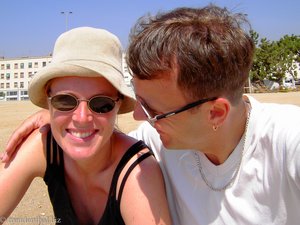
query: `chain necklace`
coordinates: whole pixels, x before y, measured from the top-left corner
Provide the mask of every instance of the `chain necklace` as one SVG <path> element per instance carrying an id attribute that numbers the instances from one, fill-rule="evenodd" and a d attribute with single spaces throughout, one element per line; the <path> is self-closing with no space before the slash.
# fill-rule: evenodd
<path id="1" fill-rule="evenodd" d="M 194 155 L 199 171 L 202 178 L 205 183 L 211 190 L 219 192 L 223 191 L 232 186 L 236 178 L 239 171 L 241 165 L 244 152 L 245 148 L 246 138 L 249 122 L 251 110 L 251 108 L 249 108 L 249 113 L 248 111 L 247 117 L 245 129 L 244 133 L 243 144 L 242 150 L 239 162 L 235 170 L 233 177 L 229 180 L 227 184 L 220 188 L 215 187 L 211 184 L 210 184 L 205 175 L 201 164 L 199 155 L 195 152 L 194 151 Z"/>

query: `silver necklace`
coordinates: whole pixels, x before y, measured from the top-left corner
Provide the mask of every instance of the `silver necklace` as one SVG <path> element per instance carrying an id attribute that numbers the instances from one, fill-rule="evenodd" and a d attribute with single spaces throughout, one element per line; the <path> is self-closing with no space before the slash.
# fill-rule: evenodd
<path id="1" fill-rule="evenodd" d="M 211 190 L 219 192 L 223 191 L 232 186 L 235 180 L 240 169 L 240 168 L 242 161 L 245 148 L 246 138 L 246 136 L 248 128 L 251 110 L 251 106 L 249 109 L 249 111 L 247 117 L 245 129 L 244 133 L 243 144 L 242 150 L 239 162 L 235 170 L 233 177 L 229 180 L 227 184 L 226 184 L 222 187 L 219 188 L 215 187 L 211 184 L 210 184 L 205 175 L 201 164 L 199 155 L 195 152 L 194 151 L 194 155 L 198 168 L 198 169 L 202 178 L 205 183 Z"/>

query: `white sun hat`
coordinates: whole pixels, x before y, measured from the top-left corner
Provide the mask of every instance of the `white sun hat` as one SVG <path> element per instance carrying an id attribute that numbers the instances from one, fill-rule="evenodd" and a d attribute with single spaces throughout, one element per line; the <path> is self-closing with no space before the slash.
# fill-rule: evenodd
<path id="1" fill-rule="evenodd" d="M 30 100 L 36 105 L 43 108 L 48 108 L 46 84 L 52 79 L 60 77 L 76 76 L 79 77 L 103 77 L 109 81 L 124 97 L 122 104 L 118 113 L 120 114 L 132 111 L 135 103 L 135 98 L 132 90 L 128 88 L 123 77 L 122 66 L 122 48 L 119 39 L 114 35 L 106 30 L 88 27 L 79 27 L 66 32 L 59 36 L 55 43 L 52 60 L 48 65 L 37 72 L 30 82 L 28 91 L 29 93 Z"/>

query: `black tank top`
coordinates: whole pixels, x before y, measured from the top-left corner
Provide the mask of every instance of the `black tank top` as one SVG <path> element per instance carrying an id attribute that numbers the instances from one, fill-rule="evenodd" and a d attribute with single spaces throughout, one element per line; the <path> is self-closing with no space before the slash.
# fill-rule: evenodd
<path id="1" fill-rule="evenodd" d="M 65 182 L 64 173 L 63 151 L 53 138 L 53 137 L 50 131 L 47 136 L 47 166 L 44 178 L 44 180 L 48 187 L 49 196 L 53 207 L 56 223 L 57 224 L 72 225 L 79 224 L 77 217 L 71 203 Z M 121 184 L 117 197 L 116 189 L 120 173 L 129 160 L 141 150 L 147 147 L 142 141 L 138 141 L 128 149 L 120 161 L 114 173 L 111 184 L 108 198 L 105 210 L 98 224 L 99 225 L 125 225 L 120 210 L 120 205 L 123 189 L 126 181 L 130 173 L 134 168 L 137 165 L 142 161 L 154 153 L 150 151 L 142 155 L 130 166 L 121 182 Z"/>

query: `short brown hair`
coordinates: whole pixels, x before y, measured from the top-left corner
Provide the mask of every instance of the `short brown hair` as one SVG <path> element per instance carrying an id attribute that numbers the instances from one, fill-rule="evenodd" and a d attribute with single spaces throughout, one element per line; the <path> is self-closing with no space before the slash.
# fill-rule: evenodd
<path id="1" fill-rule="evenodd" d="M 226 8 L 222 8 L 212 5 L 202 8 L 178 8 L 166 13 L 160 13 L 153 17 L 146 16 L 139 19 L 137 23 L 133 28 L 131 32 L 130 41 L 127 54 L 127 63 L 134 76 L 140 79 L 155 79 L 166 74 L 171 74 L 178 70 L 178 85 L 185 93 L 193 98 L 216 97 L 224 96 L 228 98 L 233 102 L 238 97 L 242 96 L 244 85 L 247 80 L 251 66 L 255 46 L 251 38 L 247 32 L 243 30 L 245 24 L 250 26 L 244 14 L 236 14 L 229 12 Z"/>

